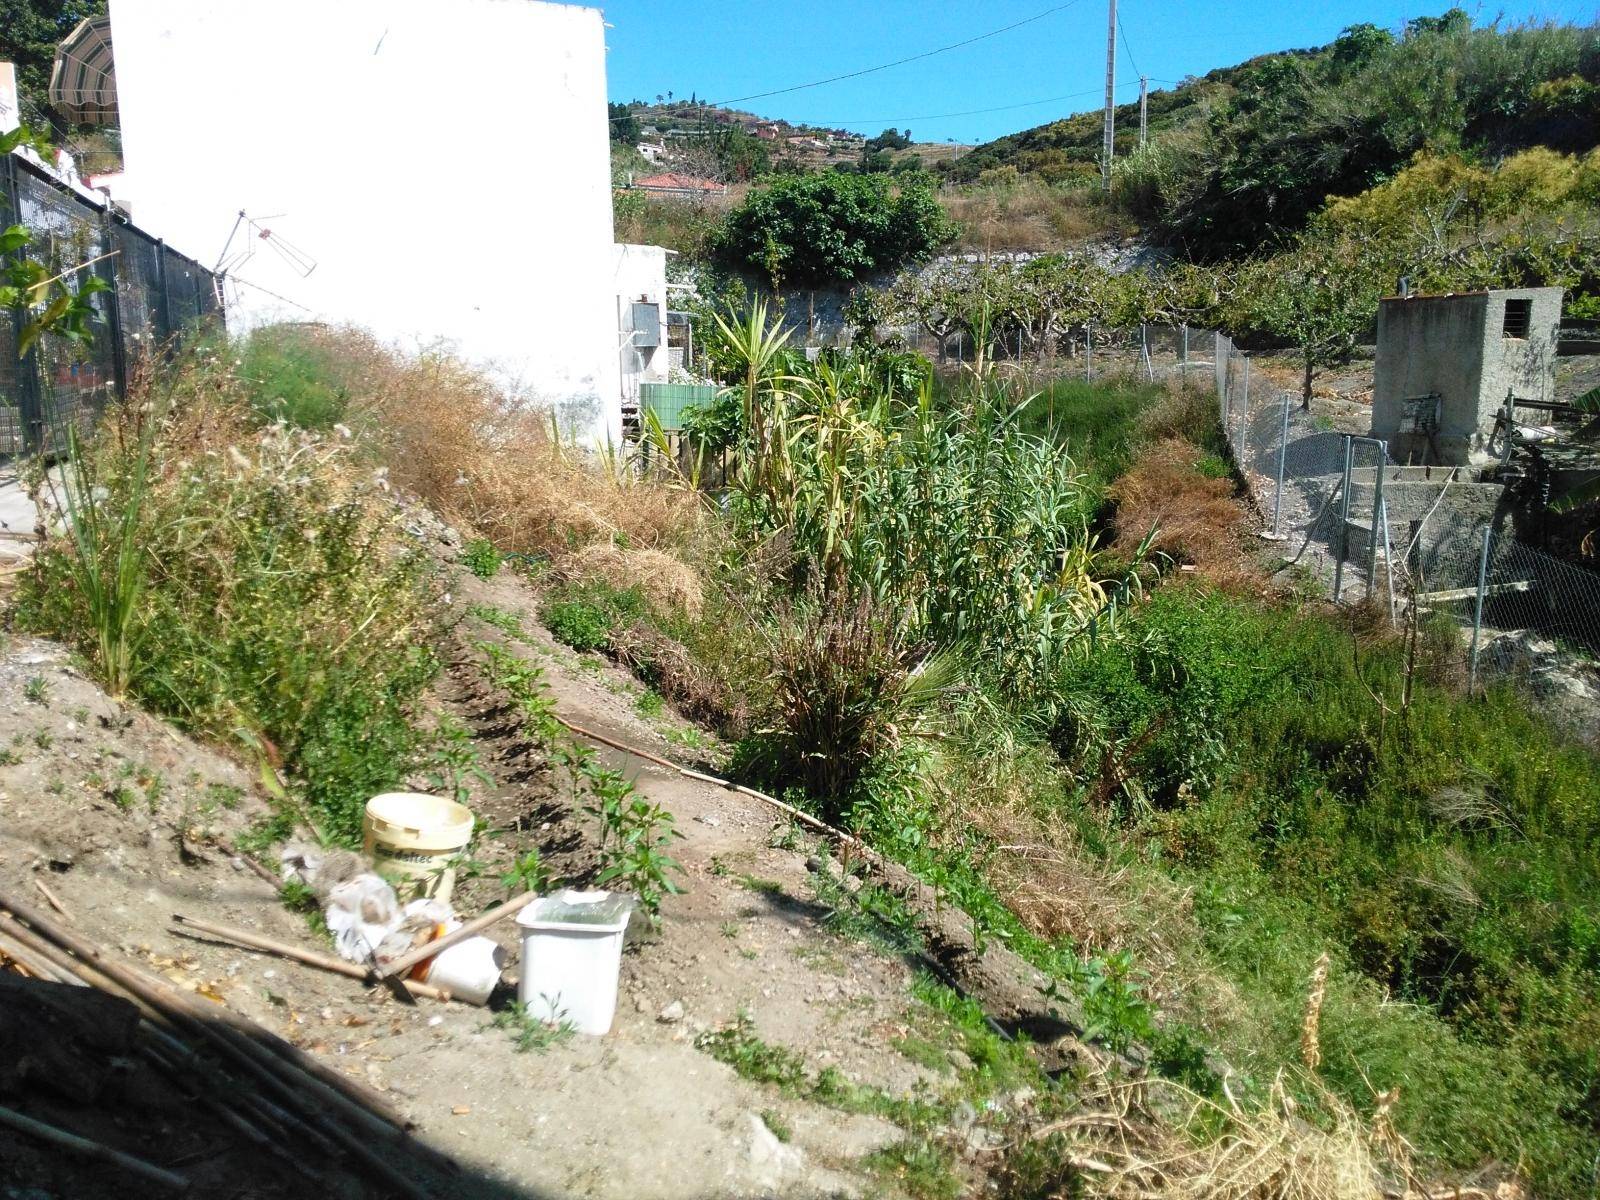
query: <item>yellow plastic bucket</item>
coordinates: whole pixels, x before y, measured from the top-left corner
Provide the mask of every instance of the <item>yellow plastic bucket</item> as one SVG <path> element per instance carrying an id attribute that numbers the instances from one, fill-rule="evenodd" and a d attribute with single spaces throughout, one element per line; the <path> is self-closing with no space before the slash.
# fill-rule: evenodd
<path id="1" fill-rule="evenodd" d="M 474 828 L 474 814 L 463 805 L 442 797 L 418 793 L 395 792 L 376 795 L 366 803 L 363 826 L 364 848 L 381 874 L 397 881 L 397 890 L 449 901 L 455 880 L 454 860 L 469 846 Z"/>

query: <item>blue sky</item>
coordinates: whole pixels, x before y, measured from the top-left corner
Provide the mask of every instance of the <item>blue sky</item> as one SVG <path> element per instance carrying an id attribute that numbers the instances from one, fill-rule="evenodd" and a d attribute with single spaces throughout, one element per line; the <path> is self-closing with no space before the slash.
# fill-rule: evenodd
<path id="1" fill-rule="evenodd" d="M 651 99 L 668 91 L 718 102 L 858 70 L 958 42 L 1033 17 L 1062 0 L 808 0 L 802 3 L 761 0 L 614 0 L 606 5 L 609 94 L 613 100 Z M 979 141 L 1098 106 L 1105 61 L 1107 0 L 1075 0 L 1069 7 L 984 41 L 890 70 L 737 105 L 768 116 L 874 134 L 887 126 L 910 127 L 916 140 Z M 1139 71 L 1151 77 L 1151 88 L 1272 50 L 1317 45 L 1333 39 L 1343 27 L 1364 21 L 1397 30 L 1407 18 L 1444 12 L 1449 0 L 1285 0 L 1119 0 L 1123 37 L 1118 37 L 1118 102 L 1137 99 Z M 1598 18 L 1594 0 L 1521 0 L 1502 7 L 1462 4 L 1479 23 L 1530 18 L 1590 22 Z"/>

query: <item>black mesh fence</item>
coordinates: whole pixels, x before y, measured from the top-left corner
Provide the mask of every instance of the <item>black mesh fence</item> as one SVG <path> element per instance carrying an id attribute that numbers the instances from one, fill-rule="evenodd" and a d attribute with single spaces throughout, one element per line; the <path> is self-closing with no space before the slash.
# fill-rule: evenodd
<path id="1" fill-rule="evenodd" d="M 122 392 L 141 357 L 161 352 L 202 322 L 221 315 L 213 274 L 149 236 L 112 211 L 62 183 L 18 153 L 6 156 L 0 176 L 0 226 L 21 225 L 33 235 L 25 253 L 66 276 L 72 288 L 94 274 L 111 286 L 92 299 L 96 314 L 86 345 L 47 335 L 19 359 L 17 349 L 22 319 L 14 314 L 0 314 L 0 462 L 21 454 L 62 449 L 68 427 L 90 428 L 109 400 Z"/>

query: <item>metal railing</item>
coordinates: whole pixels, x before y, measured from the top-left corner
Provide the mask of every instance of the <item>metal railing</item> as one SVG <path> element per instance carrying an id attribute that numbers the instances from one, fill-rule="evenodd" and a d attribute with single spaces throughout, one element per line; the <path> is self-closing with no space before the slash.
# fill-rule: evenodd
<path id="1" fill-rule="evenodd" d="M 54 449 L 68 424 L 88 429 L 112 396 L 123 395 L 140 359 L 205 319 L 220 315 L 222 306 L 215 275 L 143 231 L 107 205 L 91 200 L 18 152 L 0 159 L 0 228 L 20 224 L 34 235 L 26 253 L 63 271 L 93 261 L 88 270 L 111 286 L 91 299 L 97 313 L 91 341 L 84 346 L 47 336 L 20 358 L 16 352 L 22 319 L 0 320 L 0 463 L 21 454 Z"/>

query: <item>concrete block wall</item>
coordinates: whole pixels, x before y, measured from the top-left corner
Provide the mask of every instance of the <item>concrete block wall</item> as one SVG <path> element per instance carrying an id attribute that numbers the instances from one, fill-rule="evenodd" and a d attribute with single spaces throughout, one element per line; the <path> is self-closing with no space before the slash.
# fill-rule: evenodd
<path id="1" fill-rule="evenodd" d="M 1396 297 L 1379 302 L 1372 422 L 1372 435 L 1386 440 L 1396 461 L 1483 465 L 1493 460 L 1488 447 L 1508 391 L 1517 399 L 1547 401 L 1553 398 L 1556 331 L 1560 323 L 1562 288 L 1504 289 L 1455 295 Z M 1408 403 L 1431 394 L 1438 396 L 1439 429 L 1433 440 L 1409 431 Z M 1506 326 L 1507 302 L 1527 301 L 1529 317 L 1525 336 L 1511 336 Z"/>

